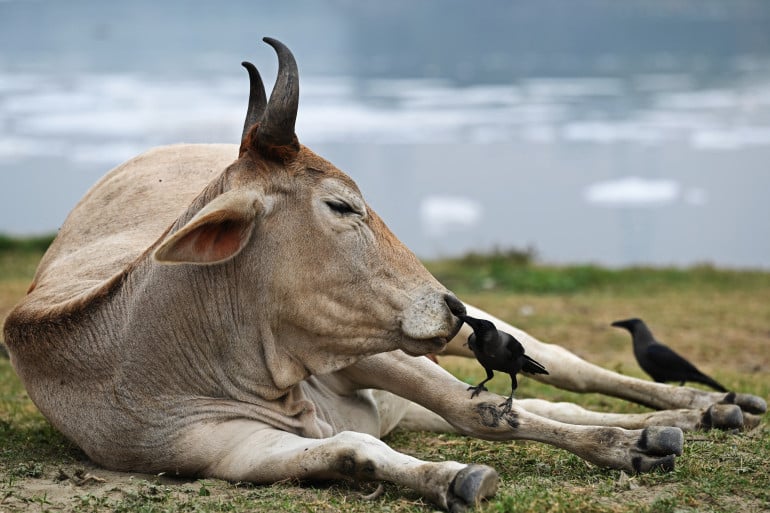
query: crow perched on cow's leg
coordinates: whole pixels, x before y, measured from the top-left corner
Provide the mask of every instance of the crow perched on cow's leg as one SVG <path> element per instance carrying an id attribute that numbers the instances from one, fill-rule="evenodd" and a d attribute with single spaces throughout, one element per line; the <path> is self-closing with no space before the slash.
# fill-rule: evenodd
<path id="1" fill-rule="evenodd" d="M 624 328 L 631 333 L 634 354 L 641 368 L 657 382 L 666 382 L 677 381 L 683 386 L 687 381 L 701 383 L 721 392 L 728 392 L 723 386 L 713 379 L 699 371 L 694 365 L 665 345 L 658 342 L 644 322 L 637 318 L 612 322 L 612 326 Z"/>
<path id="2" fill-rule="evenodd" d="M 514 392 L 518 387 L 516 374 L 521 371 L 533 374 L 549 374 L 543 366 L 525 354 L 524 349 L 520 342 L 508 333 L 498 330 L 492 322 L 464 315 L 459 317 L 475 331 L 468 337 L 468 346 L 486 371 L 487 377 L 480 384 L 467 388 L 472 391 L 471 398 L 488 389 L 483 385 L 494 377 L 494 370 L 508 373 L 511 378 L 512 391 L 507 401 L 499 405 L 503 407 L 504 412 L 510 411 Z"/>

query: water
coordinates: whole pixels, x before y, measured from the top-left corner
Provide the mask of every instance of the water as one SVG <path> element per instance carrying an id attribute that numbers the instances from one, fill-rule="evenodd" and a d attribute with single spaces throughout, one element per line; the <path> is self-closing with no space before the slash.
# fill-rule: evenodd
<path id="1" fill-rule="evenodd" d="M 150 147 L 175 142 L 238 142 L 245 108 L 248 78 L 239 61 L 252 59 L 270 85 L 276 69 L 272 49 L 257 41 L 263 34 L 280 38 L 295 51 L 303 78 L 297 132 L 301 141 L 351 175 L 392 230 L 421 257 L 432 258 L 479 250 L 533 247 L 543 261 L 565 263 L 684 265 L 707 263 L 732 267 L 770 267 L 770 237 L 768 233 L 770 171 L 770 6 L 761 1 L 604 2 L 555 0 L 528 4 L 490 1 L 484 13 L 463 2 L 388 3 L 331 1 L 285 3 L 192 1 L 109 3 L 0 0 L 0 232 L 22 234 L 54 231 L 81 196 L 106 170 Z"/>

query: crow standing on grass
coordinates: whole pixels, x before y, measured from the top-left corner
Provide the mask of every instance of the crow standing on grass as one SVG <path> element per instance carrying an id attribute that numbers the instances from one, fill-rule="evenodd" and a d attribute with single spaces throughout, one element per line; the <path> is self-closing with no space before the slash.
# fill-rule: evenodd
<path id="1" fill-rule="evenodd" d="M 532 374 L 549 374 L 543 366 L 525 354 L 524 349 L 520 342 L 511 335 L 497 329 L 493 323 L 486 320 L 474 318 L 466 315 L 459 317 L 472 328 L 474 333 L 469 336 L 467 344 L 486 371 L 487 378 L 476 386 L 472 386 L 467 389 L 472 391 L 471 398 L 488 389 L 483 385 L 494 377 L 494 370 L 508 373 L 511 378 L 512 389 L 507 401 L 498 406 L 503 406 L 503 412 L 511 411 L 513 395 L 518 386 L 516 375 L 521 371 Z"/>
<path id="2" fill-rule="evenodd" d="M 641 368 L 657 382 L 665 382 L 678 381 L 682 385 L 689 381 L 701 383 L 721 392 L 728 392 L 723 386 L 713 379 L 699 371 L 694 365 L 665 345 L 658 342 L 644 322 L 640 319 L 634 318 L 612 322 L 612 326 L 623 328 L 631 332 L 634 354 Z"/>

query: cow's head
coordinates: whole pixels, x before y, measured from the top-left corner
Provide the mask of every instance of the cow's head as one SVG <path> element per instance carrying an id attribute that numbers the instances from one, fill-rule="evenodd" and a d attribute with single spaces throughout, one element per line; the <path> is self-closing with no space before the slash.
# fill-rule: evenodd
<path id="1" fill-rule="evenodd" d="M 439 351 L 461 326 L 457 316 L 465 311 L 461 302 L 431 276 L 415 256 L 392 234 L 380 218 L 367 205 L 354 181 L 327 161 L 300 145 L 294 132 L 298 103 L 298 72 L 292 53 L 280 42 L 265 37 L 265 41 L 276 49 L 279 60 L 278 77 L 268 103 L 258 72 L 251 63 L 244 63 L 251 80 L 250 100 L 238 159 L 224 174 L 220 192 L 171 231 L 155 252 L 155 260 L 165 263 L 197 264 L 207 269 L 222 268 L 223 287 L 237 287 L 238 308 L 243 308 L 243 317 L 253 316 L 276 337 L 275 350 L 287 352 L 310 373 L 329 372 L 368 354 L 398 349 L 414 355 Z"/>

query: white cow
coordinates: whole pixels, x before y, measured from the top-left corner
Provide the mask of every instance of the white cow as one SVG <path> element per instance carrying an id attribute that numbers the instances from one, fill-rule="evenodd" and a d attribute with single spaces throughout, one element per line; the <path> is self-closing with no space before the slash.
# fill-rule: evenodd
<path id="1" fill-rule="evenodd" d="M 670 470 L 683 445 L 682 430 L 714 425 L 740 426 L 746 412 L 764 412 L 765 404 L 759 397 L 718 394 L 636 380 L 595 367 L 554 345 L 544 344 L 497 319 L 498 326 L 519 335 L 528 352 L 551 371 L 545 380 L 568 389 L 608 393 L 660 408 L 688 408 L 633 415 L 610 415 L 537 400 L 516 401 L 509 413 L 497 407 L 503 398 L 487 392 L 472 399 L 464 384 L 422 355 L 444 351 L 462 353 L 467 334 L 457 317 L 467 307 L 432 277 L 366 204 L 353 180 L 299 143 L 293 131 L 298 102 L 298 75 L 293 55 L 279 41 L 265 39 L 279 54 L 279 76 L 268 103 L 257 70 L 247 63 L 252 86 L 242 145 L 176 145 L 151 150 L 114 169 L 98 182 L 71 212 L 39 266 L 28 294 L 7 318 L 4 330 L 13 365 L 34 402 L 49 421 L 98 463 L 112 469 L 170 473 L 266 483 L 291 479 L 351 479 L 388 481 L 408 486 L 443 508 L 457 511 L 495 493 L 498 474 L 487 466 L 448 461 L 426 462 L 394 451 L 379 439 L 400 423 L 418 429 L 444 429 L 490 440 L 534 439 L 566 449 L 597 465 L 640 472 L 659 467 Z M 468 306 L 474 316 L 492 317 Z"/>

